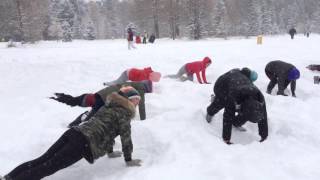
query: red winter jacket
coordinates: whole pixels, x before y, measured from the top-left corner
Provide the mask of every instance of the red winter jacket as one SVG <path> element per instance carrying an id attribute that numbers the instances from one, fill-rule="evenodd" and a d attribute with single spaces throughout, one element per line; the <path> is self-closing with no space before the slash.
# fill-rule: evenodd
<path id="1" fill-rule="evenodd" d="M 129 80 L 134 81 L 150 80 L 149 77 L 150 73 L 151 73 L 154 71 L 150 68 L 152 67 L 148 67 L 143 69 L 139 69 L 133 68 L 128 70 L 128 76 Z"/>
<path id="2" fill-rule="evenodd" d="M 207 65 L 211 63 L 211 59 L 209 57 L 205 57 L 202 61 L 197 61 L 189 63 L 186 64 L 186 70 L 188 74 L 192 74 L 196 73 L 197 78 L 198 82 L 202 84 L 202 82 L 200 77 L 200 73 L 201 71 L 203 81 L 204 83 L 208 83 L 206 79 L 206 75 L 205 73 L 207 66 Z"/>

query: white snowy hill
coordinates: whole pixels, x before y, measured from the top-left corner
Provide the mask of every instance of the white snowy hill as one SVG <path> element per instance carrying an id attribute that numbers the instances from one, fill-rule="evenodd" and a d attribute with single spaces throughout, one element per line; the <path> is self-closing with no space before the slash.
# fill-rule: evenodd
<path id="1" fill-rule="evenodd" d="M 21 163 L 38 157 L 54 143 L 66 129 L 66 125 L 86 109 L 80 108 L 73 108 L 46 98 L 57 92 L 62 92 L 74 95 L 101 90 L 103 82 L 117 78 L 124 69 L 135 67 L 139 68 L 150 66 L 156 71 L 160 71 L 163 75 L 175 73 L 183 64 L 208 56 L 214 61 L 207 71 L 208 81 L 214 83 L 208 85 L 195 82 L 180 82 L 170 79 L 163 79 L 154 86 L 154 93 L 146 95 L 147 120 L 140 122 L 138 114 L 132 124 L 132 135 L 134 147 L 133 157 L 143 160 L 142 167 L 126 168 L 123 158 L 112 159 L 102 158 L 91 165 L 84 160 L 47 178 L 51 180 L 190 180 L 234 180 L 318 180 L 320 176 L 320 122 L 319 118 L 320 96 L 320 85 L 313 84 L 313 76 L 320 73 L 312 72 L 305 68 L 309 64 L 315 63 L 320 64 L 320 36 L 312 34 L 309 39 L 299 34 L 293 41 L 287 36 L 265 37 L 263 45 L 256 45 L 256 39 L 241 39 L 235 38 L 227 40 L 216 39 L 193 41 L 160 39 L 154 44 L 138 45 L 136 50 L 128 51 L 126 40 L 76 41 L 71 43 L 51 42 L 41 42 L 37 44 L 7 49 L 5 43 L 0 43 L 0 175 L 4 175 Z M 257 70 L 259 77 L 255 83 L 265 95 L 267 105 L 269 128 L 269 138 L 260 144 L 256 124 L 246 123 L 247 132 L 240 132 L 233 130 L 232 139 L 233 145 L 227 146 L 222 140 L 222 111 L 217 114 L 211 124 L 207 123 L 204 118 L 215 80 L 229 69 L 247 67 Z M 293 63 L 301 71 L 301 77 L 297 82 L 296 98 L 275 96 L 275 88 L 272 96 L 265 93 L 268 80 L 264 72 L 265 65 L 270 61 L 278 59 Z M 114 150 L 121 149 L 119 137 Z"/>

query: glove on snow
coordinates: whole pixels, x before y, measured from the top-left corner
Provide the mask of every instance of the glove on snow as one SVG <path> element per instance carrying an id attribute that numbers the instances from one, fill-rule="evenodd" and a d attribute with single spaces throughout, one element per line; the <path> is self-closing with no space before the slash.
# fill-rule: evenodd
<path id="1" fill-rule="evenodd" d="M 206 118 L 206 119 L 209 124 L 212 120 L 213 116 L 211 116 L 208 114 L 207 113 Z"/>
<path id="2" fill-rule="evenodd" d="M 121 157 L 122 153 L 121 151 L 115 151 L 111 153 L 109 153 L 107 154 L 109 158 L 114 158 Z"/>
<path id="3" fill-rule="evenodd" d="M 231 140 L 224 140 L 224 142 L 228 145 L 234 144 L 233 143 L 229 141 Z"/>
<path id="4" fill-rule="evenodd" d="M 141 162 L 143 162 L 139 159 L 133 159 L 130 161 L 126 161 L 126 165 L 130 167 L 137 166 L 141 166 Z"/>
<path id="5" fill-rule="evenodd" d="M 261 137 L 261 140 L 258 142 L 262 142 L 266 140 L 268 138 L 266 137 Z"/>

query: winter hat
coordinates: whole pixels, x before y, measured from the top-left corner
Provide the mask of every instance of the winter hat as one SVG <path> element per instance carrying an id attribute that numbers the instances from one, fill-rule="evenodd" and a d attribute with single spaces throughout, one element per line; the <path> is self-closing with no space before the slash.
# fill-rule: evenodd
<path id="1" fill-rule="evenodd" d="M 264 108 L 263 103 L 260 102 L 252 98 L 249 98 L 241 104 L 241 111 L 239 115 L 242 120 L 245 121 L 249 121 L 255 123 L 257 123 L 261 121 L 264 117 Z"/>
<path id="2" fill-rule="evenodd" d="M 202 60 L 207 64 L 212 62 L 210 58 L 209 57 L 206 57 Z"/>
<path id="3" fill-rule="evenodd" d="M 150 80 L 153 82 L 159 82 L 161 77 L 161 73 L 157 72 L 152 72 L 151 74 L 150 72 L 149 79 Z"/>
<path id="4" fill-rule="evenodd" d="M 289 81 L 299 79 L 300 75 L 300 73 L 298 69 L 294 67 L 294 68 L 291 69 L 288 74 L 288 80 L 291 80 Z"/>
<path id="5" fill-rule="evenodd" d="M 150 80 L 145 80 L 141 81 L 141 82 L 144 86 L 145 93 L 151 93 L 152 91 L 152 87 L 153 89 L 152 85 L 152 81 Z"/>
<path id="6" fill-rule="evenodd" d="M 140 100 L 141 98 L 139 93 L 136 89 L 131 86 L 125 86 L 121 88 L 120 87 L 120 91 L 118 93 L 124 97 L 128 98 L 129 100 L 131 99 L 138 98 Z"/>
<path id="7" fill-rule="evenodd" d="M 250 74 L 250 78 L 249 79 L 253 82 L 257 80 L 258 76 L 257 72 L 252 70 L 251 70 Z"/>
<path id="8" fill-rule="evenodd" d="M 257 80 L 258 76 L 258 75 L 255 71 L 248 69 L 250 68 L 245 67 L 241 69 L 241 72 L 251 80 L 251 82 L 253 82 Z"/>

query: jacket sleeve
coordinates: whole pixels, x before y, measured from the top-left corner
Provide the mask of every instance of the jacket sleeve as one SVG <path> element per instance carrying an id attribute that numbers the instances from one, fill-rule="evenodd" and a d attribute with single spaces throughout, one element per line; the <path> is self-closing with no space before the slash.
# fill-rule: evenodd
<path id="1" fill-rule="evenodd" d="M 258 123 L 259 134 L 262 138 L 266 138 L 268 135 L 268 129 L 267 116 L 266 105 L 265 100 L 261 92 L 259 92 L 259 101 L 264 103 L 264 117 L 261 122 Z"/>
<path id="2" fill-rule="evenodd" d="M 199 72 L 196 72 L 197 79 L 200 84 L 202 84 L 202 83 Z"/>
<path id="3" fill-rule="evenodd" d="M 291 81 L 291 89 L 292 95 L 295 95 L 296 84 L 296 80 L 292 80 L 294 81 Z"/>
<path id="4" fill-rule="evenodd" d="M 131 130 L 130 119 L 122 118 L 124 119 L 120 119 L 120 136 L 122 147 L 122 151 L 124 155 L 125 161 L 130 161 L 132 160 L 131 156 L 132 157 L 133 146 L 131 136 Z"/>
<path id="5" fill-rule="evenodd" d="M 139 103 L 139 108 L 140 120 L 145 120 L 146 118 L 145 103 L 145 93 L 140 93 L 141 95 L 141 99 Z"/>
<path id="6" fill-rule="evenodd" d="M 204 69 L 200 72 L 202 73 L 202 78 L 204 83 L 208 83 L 206 77 L 206 69 Z"/>

